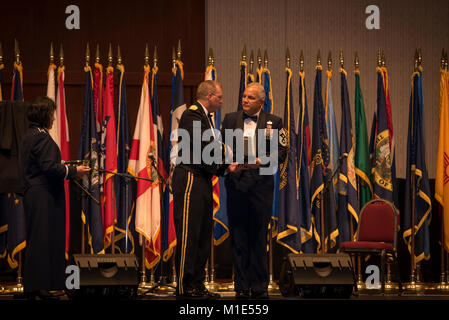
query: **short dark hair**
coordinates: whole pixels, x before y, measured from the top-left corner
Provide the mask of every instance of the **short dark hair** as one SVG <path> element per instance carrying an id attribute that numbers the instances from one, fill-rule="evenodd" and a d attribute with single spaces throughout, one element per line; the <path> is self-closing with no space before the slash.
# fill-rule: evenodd
<path id="1" fill-rule="evenodd" d="M 49 128 L 51 124 L 52 115 L 56 109 L 56 105 L 54 101 L 47 97 L 38 97 L 33 100 L 31 104 L 27 110 L 27 117 L 30 122 L 36 123 L 45 128 Z"/>

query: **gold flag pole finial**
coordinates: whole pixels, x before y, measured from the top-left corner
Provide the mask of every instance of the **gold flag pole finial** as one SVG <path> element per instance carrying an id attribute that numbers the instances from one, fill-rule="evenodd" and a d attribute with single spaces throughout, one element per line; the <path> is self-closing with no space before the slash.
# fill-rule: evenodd
<path id="1" fill-rule="evenodd" d="M 260 69 L 262 65 L 262 62 L 261 51 L 259 47 L 257 57 L 258 64 L 258 68 Z"/>
<path id="2" fill-rule="evenodd" d="M 243 49 L 242 52 L 242 61 L 245 61 L 246 62 L 247 53 L 246 48 L 246 44 L 245 44 Z"/>
<path id="3" fill-rule="evenodd" d="M 317 65 L 320 66 L 321 66 L 321 57 L 320 50 L 318 50 L 317 57 Z"/>
<path id="4" fill-rule="evenodd" d="M 50 54 L 49 58 L 50 60 L 50 64 L 54 64 L 54 50 L 53 43 L 51 40 L 50 47 Z"/>
<path id="5" fill-rule="evenodd" d="M 377 52 L 377 67 L 381 67 L 382 63 L 381 56 L 381 49 L 379 48 Z"/>
<path id="6" fill-rule="evenodd" d="M 110 42 L 109 44 L 108 55 L 108 66 L 112 66 L 113 62 L 112 46 Z"/>
<path id="7" fill-rule="evenodd" d="M 214 58 L 213 49 L 212 48 L 210 49 L 211 55 L 211 63 L 213 67 L 214 65 Z"/>
<path id="8" fill-rule="evenodd" d="M 250 63 L 250 67 L 249 69 L 251 74 L 253 73 L 254 59 L 254 54 L 253 50 L 251 50 L 249 62 Z"/>
<path id="9" fill-rule="evenodd" d="M 157 47 L 156 45 L 154 49 L 153 60 L 153 67 L 156 68 L 157 68 L 158 62 Z"/>
<path id="10" fill-rule="evenodd" d="M 329 51 L 328 58 L 328 70 L 332 70 L 332 60 L 331 51 Z"/>
<path id="11" fill-rule="evenodd" d="M 213 49 L 209 48 L 208 57 L 208 65 L 211 66 L 212 64 L 212 50 Z"/>
<path id="12" fill-rule="evenodd" d="M 300 72 L 304 72 L 304 59 L 303 50 L 301 50 L 300 55 Z"/>
<path id="13" fill-rule="evenodd" d="M 340 66 L 343 70 L 344 68 L 344 58 L 342 49 L 340 49 L 340 56 L 339 54 Z"/>
<path id="14" fill-rule="evenodd" d="M 144 63 L 145 66 L 148 66 L 149 64 L 149 54 L 148 43 L 146 43 L 145 48 Z"/>
<path id="15" fill-rule="evenodd" d="M 3 64 L 3 53 L 1 41 L 0 43 L 0 65 Z"/>
<path id="16" fill-rule="evenodd" d="M 419 64 L 418 53 L 418 49 L 415 49 L 414 60 L 414 70 L 417 71 L 418 69 Z"/>
<path id="17" fill-rule="evenodd" d="M 180 61 L 181 61 L 182 52 L 181 47 L 181 41 L 179 38 L 178 42 L 177 55 L 177 60 Z"/>
<path id="18" fill-rule="evenodd" d="M 286 53 L 286 67 L 289 68 L 290 68 L 290 60 L 291 60 L 290 56 L 290 52 L 288 47 L 287 46 Z"/>
<path id="19" fill-rule="evenodd" d="M 122 59 L 120 47 L 118 44 L 117 49 L 117 65 L 122 65 Z"/>
<path id="20" fill-rule="evenodd" d="M 422 54 L 421 47 L 418 47 L 418 65 L 421 66 L 422 66 Z"/>
<path id="21" fill-rule="evenodd" d="M 382 63 L 382 67 L 386 67 L 386 59 L 384 51 L 382 49 L 382 58 L 381 56 Z"/>
<path id="22" fill-rule="evenodd" d="M 100 52 L 99 45 L 97 42 L 96 50 L 95 63 L 99 63 L 98 64 L 100 63 Z"/>
<path id="23" fill-rule="evenodd" d="M 264 68 L 268 69 L 268 57 L 267 50 L 264 50 Z"/>
<path id="24" fill-rule="evenodd" d="M 86 67 L 90 66 L 89 65 L 90 57 L 90 52 L 89 43 L 87 43 L 86 52 L 86 57 L 85 55 L 86 61 Z"/>
<path id="25" fill-rule="evenodd" d="M 15 51 L 16 63 L 19 64 L 20 64 L 20 52 L 19 45 L 17 39 L 13 40 L 15 41 Z"/>
<path id="26" fill-rule="evenodd" d="M 172 48 L 172 59 L 173 67 L 176 67 L 176 51 L 174 45 Z"/>
<path id="27" fill-rule="evenodd" d="M 359 70 L 359 60 L 358 53 L 356 50 L 355 54 L 355 58 L 354 62 L 355 66 L 355 70 Z"/>
<path id="28" fill-rule="evenodd" d="M 60 66 L 62 67 L 64 64 L 64 57 L 63 46 L 61 42 L 60 49 L 59 58 Z"/>
<path id="29" fill-rule="evenodd" d="M 448 71 L 448 55 L 446 50 L 445 57 L 445 70 Z"/>
<path id="30" fill-rule="evenodd" d="M 445 67 L 445 51 L 443 47 L 441 57 L 441 69 L 444 69 Z"/>

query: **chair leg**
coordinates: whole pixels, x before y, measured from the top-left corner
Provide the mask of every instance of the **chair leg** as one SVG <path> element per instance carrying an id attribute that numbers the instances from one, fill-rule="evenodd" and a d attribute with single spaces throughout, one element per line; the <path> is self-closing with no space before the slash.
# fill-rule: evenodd
<path id="1" fill-rule="evenodd" d="M 382 295 L 385 295 L 385 266 L 386 262 L 385 255 L 385 250 L 382 250 L 381 255 L 381 263 L 380 261 L 381 267 L 381 285 L 381 289 Z"/>

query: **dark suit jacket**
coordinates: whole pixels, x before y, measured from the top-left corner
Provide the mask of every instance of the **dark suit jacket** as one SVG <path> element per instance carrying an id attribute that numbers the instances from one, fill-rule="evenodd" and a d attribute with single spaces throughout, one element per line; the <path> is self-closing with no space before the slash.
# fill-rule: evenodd
<path id="1" fill-rule="evenodd" d="M 252 169 L 250 170 L 243 170 L 236 173 L 230 173 L 225 176 L 228 181 L 227 186 L 230 186 L 241 191 L 246 191 L 246 189 L 252 185 L 259 183 L 266 183 L 274 180 L 272 175 L 259 175 L 259 169 Z M 257 123 L 256 130 L 256 155 L 259 154 L 257 139 L 258 135 L 257 130 L 262 129 L 267 129 L 267 125 L 270 124 L 272 129 L 277 129 L 279 133 L 283 128 L 282 119 L 266 112 L 262 109 L 260 112 Z M 221 132 L 224 143 L 230 145 L 230 141 L 226 141 L 226 136 L 225 129 L 244 129 L 243 111 L 241 110 L 236 112 L 226 114 L 222 124 Z M 278 145 L 278 165 L 285 160 L 288 150 L 288 146 L 283 146 L 280 142 Z M 237 153 L 236 146 L 236 139 L 234 138 L 233 145 L 234 161 Z M 269 148 L 271 144 L 267 143 L 265 147 Z M 269 149 L 265 152 L 269 154 L 270 150 Z"/>
<path id="2" fill-rule="evenodd" d="M 226 167 L 224 164 L 224 158 L 222 153 L 221 159 L 220 163 L 205 163 L 202 154 L 205 147 L 214 141 L 213 135 L 208 141 L 202 141 L 202 135 L 207 130 L 211 128 L 209 120 L 203 108 L 199 102 L 196 103 L 185 110 L 181 117 L 178 129 L 183 129 L 188 132 L 190 139 L 190 157 L 189 162 L 185 163 L 182 162 L 177 165 L 183 167 L 192 172 L 203 176 L 210 179 L 214 175 L 222 175 Z M 200 123 L 200 136 L 194 134 L 194 122 Z M 217 140 L 214 142 L 219 144 L 221 153 L 224 152 L 223 144 Z M 182 149 L 180 152 L 180 156 L 182 156 Z M 179 140 L 180 143 L 182 141 L 182 137 Z M 195 145 L 198 149 L 193 149 Z M 194 163 L 195 157 L 197 163 Z"/>

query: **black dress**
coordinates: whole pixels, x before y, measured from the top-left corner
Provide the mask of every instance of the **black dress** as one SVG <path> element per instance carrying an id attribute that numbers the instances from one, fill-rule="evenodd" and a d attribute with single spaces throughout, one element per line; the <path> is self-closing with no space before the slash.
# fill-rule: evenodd
<path id="1" fill-rule="evenodd" d="M 20 154 L 20 163 L 24 186 L 24 206 L 26 218 L 26 246 L 24 268 L 24 292 L 30 292 L 40 290 L 59 290 L 65 288 L 65 204 L 64 179 L 70 179 L 76 176 L 76 168 L 61 164 L 61 157 L 59 148 L 47 131 L 32 122 L 29 129 L 23 139 Z"/>

